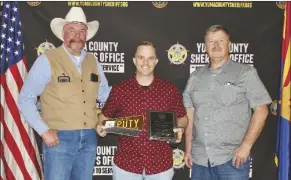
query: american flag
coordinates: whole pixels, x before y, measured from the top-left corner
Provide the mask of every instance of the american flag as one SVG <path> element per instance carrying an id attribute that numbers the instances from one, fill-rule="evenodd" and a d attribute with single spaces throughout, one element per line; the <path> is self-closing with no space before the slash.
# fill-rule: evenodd
<path id="1" fill-rule="evenodd" d="M 17 103 L 20 90 L 23 84 L 24 77 L 27 73 L 26 59 L 23 54 L 23 35 L 21 29 L 21 24 L 19 10 L 17 2 L 3 2 L 1 30 L 1 41 L 0 48 L 1 52 L 0 63 L 0 98 L 1 96 L 0 117 L 1 138 L 0 147 L 0 180 L 38 180 L 42 178 L 42 168 L 37 145 L 33 130 L 28 125 L 23 119 L 18 109 Z"/>

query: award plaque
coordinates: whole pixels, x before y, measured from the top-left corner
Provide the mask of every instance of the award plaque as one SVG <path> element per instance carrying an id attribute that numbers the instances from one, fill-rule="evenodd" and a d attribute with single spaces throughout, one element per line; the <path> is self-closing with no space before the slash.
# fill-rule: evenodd
<path id="1" fill-rule="evenodd" d="M 176 115 L 174 112 L 160 111 L 149 111 L 148 113 L 149 131 L 148 130 L 149 136 L 149 140 L 167 141 L 171 142 L 175 142 L 176 140 L 176 133 L 174 133 L 173 129 L 176 128 Z"/>
<path id="2" fill-rule="evenodd" d="M 107 133 L 111 133 L 116 134 L 127 136 L 139 136 L 140 133 L 143 129 L 144 121 L 144 117 L 142 116 L 132 116 L 130 117 L 125 117 L 115 118 L 107 120 L 104 121 L 103 124 L 105 127 L 105 129 L 104 129 Z"/>

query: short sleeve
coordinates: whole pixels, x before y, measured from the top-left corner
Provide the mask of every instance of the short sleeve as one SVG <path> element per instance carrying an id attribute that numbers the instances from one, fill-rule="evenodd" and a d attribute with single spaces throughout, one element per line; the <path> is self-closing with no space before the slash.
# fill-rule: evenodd
<path id="1" fill-rule="evenodd" d="M 251 108 L 262 105 L 269 104 L 272 102 L 271 98 L 264 85 L 260 79 L 259 77 L 256 69 L 252 67 L 251 67 L 245 72 L 246 84 L 245 82 L 246 90 L 246 97 L 248 100 L 250 104 Z"/>
<path id="2" fill-rule="evenodd" d="M 184 117 L 186 114 L 185 108 L 184 108 L 182 100 L 182 96 L 179 93 L 178 89 L 174 86 L 173 87 L 172 91 L 173 91 L 172 95 L 171 104 L 171 111 L 175 112 L 178 119 L 179 118 Z"/>
<path id="3" fill-rule="evenodd" d="M 192 91 L 193 87 L 194 76 L 192 75 L 191 75 L 188 80 L 185 88 L 183 94 L 183 101 L 184 107 L 189 108 L 193 107 L 193 104 L 191 99 L 190 92 Z"/>

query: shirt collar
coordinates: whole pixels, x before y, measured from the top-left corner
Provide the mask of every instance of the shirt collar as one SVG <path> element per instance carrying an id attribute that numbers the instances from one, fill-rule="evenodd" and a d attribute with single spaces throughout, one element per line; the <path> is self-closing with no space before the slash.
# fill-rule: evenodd
<path id="1" fill-rule="evenodd" d="M 132 75 L 130 79 L 131 79 L 131 80 L 137 87 L 142 88 L 142 85 L 139 84 L 136 78 L 136 74 L 135 74 L 133 75 Z M 152 82 L 148 87 L 150 88 L 154 86 L 159 78 L 156 74 L 155 72 L 154 74 L 154 78 Z"/>
<path id="2" fill-rule="evenodd" d="M 208 64 L 208 68 L 207 68 L 209 72 L 213 73 L 214 74 L 218 74 L 222 72 L 225 72 L 227 68 L 228 67 L 232 64 L 232 60 L 230 59 L 228 59 L 224 64 L 216 69 L 215 70 L 211 68 L 210 63 Z"/>
<path id="3" fill-rule="evenodd" d="M 81 62 L 85 57 L 86 55 L 86 52 L 84 48 L 81 50 L 80 59 Z M 69 56 L 70 58 L 76 60 L 76 59 L 67 49 L 64 45 L 63 43 L 62 46 Z"/>

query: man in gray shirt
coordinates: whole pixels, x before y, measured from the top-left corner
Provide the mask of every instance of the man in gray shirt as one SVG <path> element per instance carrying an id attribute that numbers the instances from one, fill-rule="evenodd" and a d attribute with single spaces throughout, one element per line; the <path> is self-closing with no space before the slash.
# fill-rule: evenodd
<path id="1" fill-rule="evenodd" d="M 190 76 L 186 87 L 183 94 L 183 99 L 189 120 L 189 124 L 185 133 L 185 139 L 186 143 L 185 156 L 186 165 L 190 168 L 192 167 L 192 180 L 216 180 L 220 179 L 227 180 L 247 180 L 249 172 L 249 157 L 251 148 L 262 131 L 268 112 L 267 104 L 271 103 L 271 99 L 268 93 L 260 79 L 255 68 L 251 66 L 240 64 L 229 59 L 229 51 L 230 43 L 228 30 L 224 27 L 220 25 L 213 25 L 206 30 L 205 35 L 205 43 L 207 52 L 210 59 L 210 64 L 197 69 Z"/>

